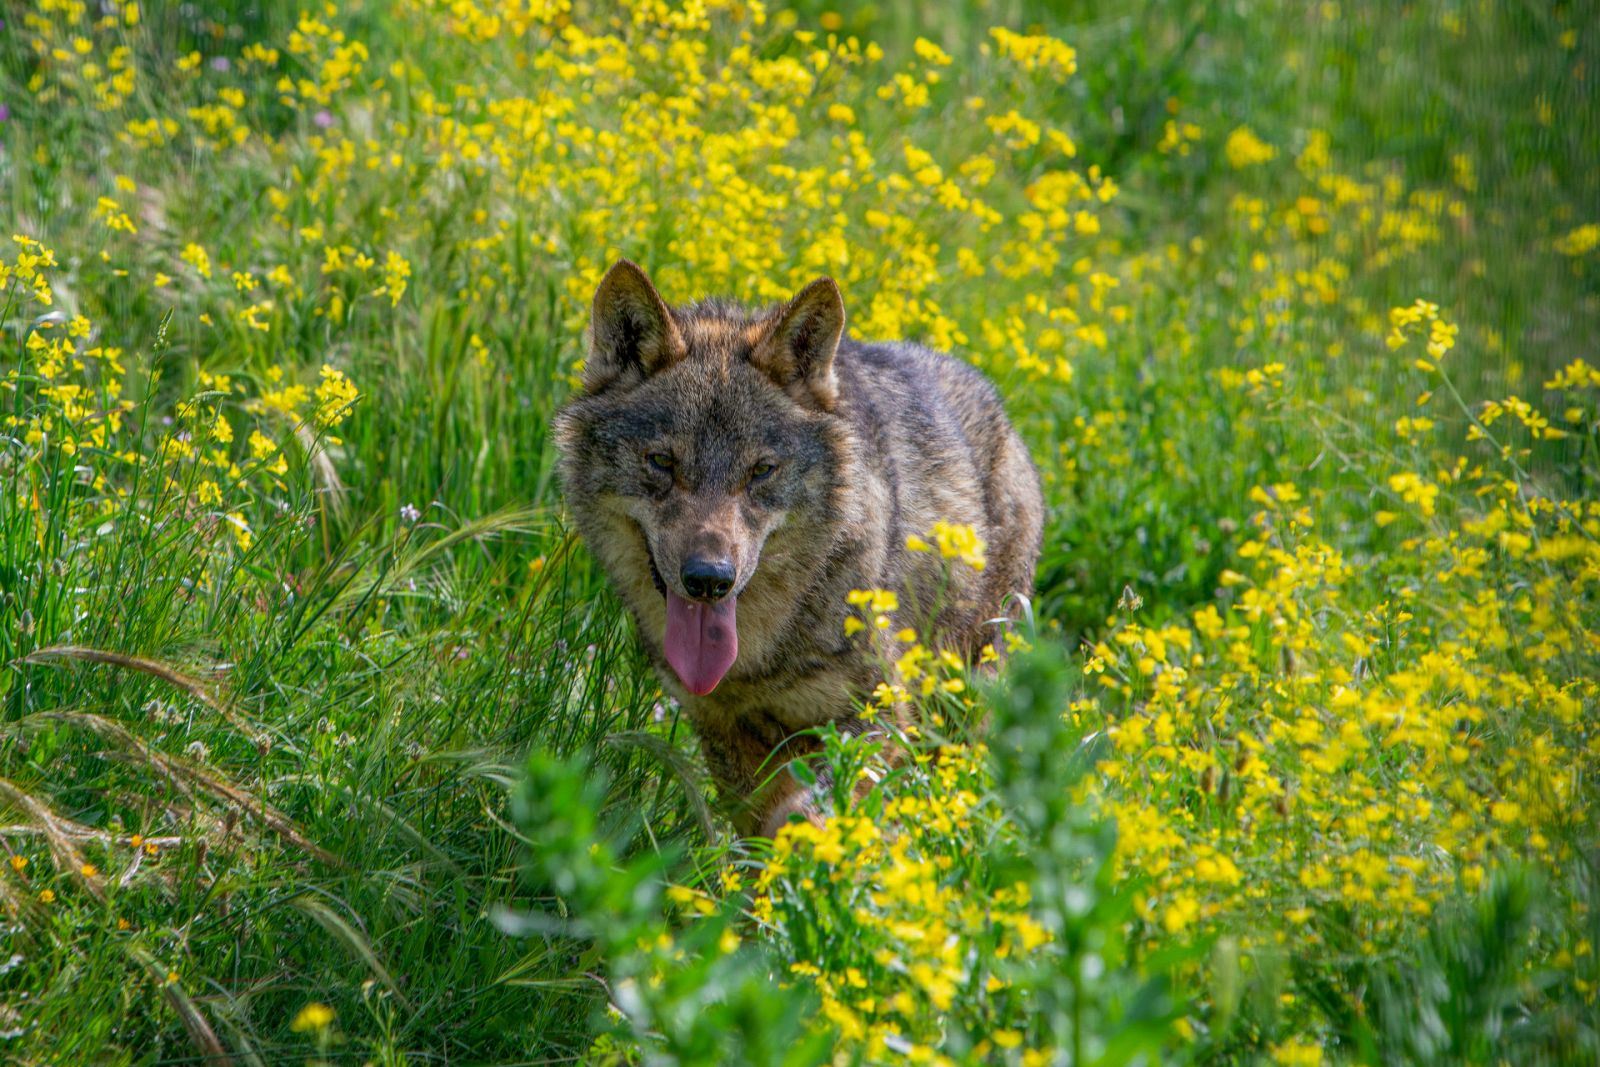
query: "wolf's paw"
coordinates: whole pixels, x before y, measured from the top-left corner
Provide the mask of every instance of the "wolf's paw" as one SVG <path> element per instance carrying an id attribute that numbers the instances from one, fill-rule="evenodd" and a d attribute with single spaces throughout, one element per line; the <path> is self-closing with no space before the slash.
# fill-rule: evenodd
<path id="1" fill-rule="evenodd" d="M 772 839 L 796 816 L 820 827 L 825 817 L 815 803 L 809 790 L 795 782 L 794 787 L 780 798 L 767 813 L 761 824 L 760 836 Z"/>

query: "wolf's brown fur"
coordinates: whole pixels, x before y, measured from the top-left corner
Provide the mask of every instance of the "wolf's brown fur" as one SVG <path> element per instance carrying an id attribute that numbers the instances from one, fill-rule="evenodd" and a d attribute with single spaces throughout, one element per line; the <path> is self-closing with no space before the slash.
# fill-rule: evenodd
<path id="1" fill-rule="evenodd" d="M 741 833 L 771 833 L 794 811 L 811 814 L 804 791 L 781 765 L 816 746 L 800 733 L 830 721 L 859 732 L 856 704 L 882 679 L 872 633 L 845 636 L 846 595 L 853 589 L 888 588 L 910 603 L 942 586 L 943 560 L 904 547 L 908 535 L 926 533 L 937 520 L 974 526 L 989 548 L 982 572 L 956 566 L 937 600 L 940 642 L 970 657 L 997 634 L 988 621 L 1002 615 L 1008 595 L 1030 593 L 1041 538 L 1042 502 L 1036 470 L 989 383 L 970 366 L 911 343 L 860 343 L 845 338 L 843 298 L 831 279 L 816 280 L 785 306 L 756 311 L 713 299 L 670 310 L 638 267 L 620 260 L 596 290 L 582 392 L 560 411 L 554 426 L 566 496 L 578 528 L 628 606 L 665 688 L 682 701 Z M 667 589 L 688 596 L 679 571 L 685 559 L 707 555 L 732 561 L 737 611 L 738 657 L 711 694 L 695 697 L 680 681 L 663 654 Z"/>

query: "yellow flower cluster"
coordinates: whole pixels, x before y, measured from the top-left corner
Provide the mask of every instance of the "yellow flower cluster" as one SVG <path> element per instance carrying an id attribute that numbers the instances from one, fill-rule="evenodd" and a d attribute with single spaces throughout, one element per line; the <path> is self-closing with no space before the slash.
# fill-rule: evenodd
<path id="1" fill-rule="evenodd" d="M 312 1002 L 305 1005 L 296 1015 L 290 1026 L 291 1032 L 319 1032 L 327 1029 L 332 1023 L 335 1017 L 335 1012 L 331 1007 L 319 1002 Z"/>
<path id="2" fill-rule="evenodd" d="M 1231 166 L 1235 169 L 1243 169 L 1267 163 L 1276 157 L 1277 151 L 1275 147 L 1263 141 L 1247 126 L 1241 126 L 1231 132 L 1224 145 L 1224 153 Z"/>
<path id="3" fill-rule="evenodd" d="M 325 363 L 320 372 L 321 380 L 314 393 L 317 402 L 316 419 L 322 427 L 335 427 L 344 421 L 359 395 L 355 387 L 344 373 Z"/>
<path id="4" fill-rule="evenodd" d="M 1600 247 L 1600 224 L 1591 223 L 1573 229 L 1557 240 L 1556 247 L 1561 254 L 1574 258 L 1583 256 Z"/>
<path id="5" fill-rule="evenodd" d="M 29 287 L 31 299 L 42 305 L 50 306 L 54 301 L 46 270 L 57 265 L 54 253 L 36 240 L 25 235 L 13 234 L 10 240 L 19 247 L 9 264 L 0 257 L 0 289 L 10 289 L 13 283 Z"/>
<path id="6" fill-rule="evenodd" d="M 94 495 L 81 500 L 98 521 L 112 520 L 132 503 L 122 487 L 128 473 L 148 468 L 147 491 L 167 500 L 190 500 L 210 513 L 241 551 L 251 548 L 255 535 L 245 512 L 252 504 L 251 481 L 261 487 L 281 489 L 288 466 L 283 449 L 270 432 L 273 421 L 292 435 L 308 416 L 322 429 L 343 423 L 359 393 L 345 374 L 326 364 L 315 392 L 315 410 L 302 411 L 313 397 L 302 384 L 267 390 L 253 397 L 233 377 L 197 371 L 197 394 L 176 406 L 178 431 L 154 441 L 142 439 L 133 401 L 124 398 L 126 353 L 120 348 L 97 342 L 94 324 L 82 314 L 66 317 L 55 311 L 38 317 L 22 339 L 28 366 L 9 370 L 0 379 L 0 394 L 16 398 L 0 421 L 31 451 L 21 458 L 43 479 L 55 454 L 75 458 L 81 477 Z M 57 265 L 54 253 L 34 238 L 14 235 L 19 251 L 11 263 L 0 262 L 0 285 L 10 282 L 35 305 L 47 308 L 54 303 L 49 270 Z M 211 273 L 205 250 L 191 243 L 182 256 L 204 275 Z M 259 420 L 244 439 L 238 439 L 228 408 Z M 32 501 L 37 485 L 18 481 L 17 489 Z M 271 367 L 266 377 L 269 384 L 283 379 L 283 368 Z"/>
<path id="7" fill-rule="evenodd" d="M 1043 71 L 1059 81 L 1077 73 L 1076 51 L 1064 42 L 1044 34 L 1019 34 L 1002 27 L 995 27 L 990 31 L 1001 56 L 1014 61 L 1028 72 Z"/>
<path id="8" fill-rule="evenodd" d="M 1472 475 L 1483 510 L 1449 534 L 1434 526 L 1441 485 L 1407 470 L 1388 483 L 1421 531 L 1398 546 L 1408 578 L 1391 601 L 1357 615 L 1342 607 L 1353 574 L 1343 556 L 1311 531 L 1315 519 L 1291 485 L 1257 490 L 1256 534 L 1237 550 L 1246 567 L 1223 578 L 1235 591 L 1224 611 L 1207 604 L 1186 621 L 1151 627 L 1119 618 L 1095 648 L 1087 673 L 1104 691 L 1070 709 L 1080 726 L 1107 729 L 1115 752 L 1102 762 L 1103 794 L 1117 814 L 1121 863 L 1150 886 L 1140 912 L 1170 935 L 1247 914 L 1255 945 L 1313 952 L 1322 943 L 1315 917 L 1337 907 L 1352 913 L 1369 946 L 1387 943 L 1459 885 L 1477 886 L 1493 858 L 1511 851 L 1557 869 L 1572 860 L 1565 827 L 1597 817 L 1583 786 L 1600 759 L 1579 709 L 1600 695 L 1595 679 L 1570 673 L 1574 654 L 1600 644 L 1600 630 L 1558 589 L 1578 587 L 1600 575 L 1600 507 L 1581 501 L 1529 501 L 1502 475 L 1480 468 Z M 1493 709 L 1511 705 L 1533 711 L 1510 735 L 1496 729 Z M 1524 578 L 1516 560 L 1538 558 L 1541 576 Z M 1504 654 L 1512 648 L 1530 667 L 1508 670 Z M 1388 773 L 1375 778 L 1370 769 L 1379 758 Z M 1576 941 L 1561 951 L 1589 951 Z"/>
<path id="9" fill-rule="evenodd" d="M 1426 345 L 1427 358 L 1415 361 L 1419 370 L 1432 371 L 1436 362 L 1444 357 L 1455 344 L 1458 327 L 1439 317 L 1439 309 L 1435 304 L 1419 299 L 1411 306 L 1393 308 L 1390 313 L 1391 330 L 1385 341 L 1390 349 L 1397 349 L 1405 345 L 1411 333 L 1426 329 L 1428 335 Z"/>
<path id="10" fill-rule="evenodd" d="M 361 292 L 402 302 L 417 254 L 385 236 L 404 230 L 393 207 L 375 207 L 375 227 L 316 207 L 341 200 L 359 174 L 412 182 L 419 203 L 472 181 L 480 201 L 519 205 L 521 222 L 478 209 L 452 230 L 462 301 L 488 312 L 509 309 L 508 273 L 532 269 L 561 280 L 574 322 L 611 255 L 644 246 L 654 228 L 651 205 L 672 204 L 679 235 L 655 255 L 661 285 L 672 297 L 722 289 L 755 300 L 774 300 L 820 272 L 830 273 L 865 302 L 852 308 L 852 327 L 863 336 L 915 336 L 965 353 L 1005 379 L 1069 380 L 1075 352 L 1100 347 L 1128 319 L 1125 306 L 1068 278 L 1061 296 L 1018 298 L 981 311 L 951 301 L 937 265 L 943 248 L 960 249 L 961 279 L 1090 273 L 1087 246 L 1118 189 L 1108 176 L 1067 166 L 1077 149 L 1069 133 L 1017 110 L 972 98 L 973 135 L 933 145 L 859 129 L 858 102 L 880 83 L 893 111 L 927 108 L 952 58 L 931 40 L 917 41 L 911 67 L 883 72 L 883 51 L 853 38 L 794 31 L 789 50 L 771 56 L 755 45 L 767 14 L 756 4 L 634 5 L 624 34 L 582 27 L 565 3 L 479 4 L 429 1 L 395 13 L 445 53 L 540 36 L 529 66 L 564 83 L 586 82 L 584 93 L 519 94 L 491 86 L 458 84 L 442 95 L 405 61 L 384 66 L 381 96 L 361 96 L 371 133 L 358 133 L 337 117 L 341 100 L 366 92 L 373 57 L 328 3 L 300 18 L 285 42 L 251 42 L 233 68 L 204 70 L 196 57 L 178 63 L 204 101 L 181 115 L 128 116 L 122 139 L 136 153 L 159 152 L 186 136 L 214 153 L 283 147 L 242 95 L 256 79 L 277 70 L 279 103 L 308 115 L 307 152 L 265 190 L 281 232 L 263 241 L 266 300 L 253 276 L 233 294 L 192 286 L 184 296 L 215 320 L 224 315 L 246 332 L 267 332 L 306 312 L 344 324 Z M 1073 49 L 1053 37 L 995 29 L 996 61 L 1064 80 L 1077 69 Z M 31 30 L 40 47 L 82 25 L 78 9 L 48 5 Z M 196 235 L 176 255 L 205 283 L 214 277 L 213 254 Z M 135 214 L 107 195 L 105 224 L 132 237 Z M 735 26 L 736 47 L 708 53 L 703 38 Z M 341 283 L 370 270 L 382 277 L 362 290 Z M 819 112 L 838 125 L 810 121 L 809 102 L 825 91 Z M 1009 188 L 1024 185 L 1028 198 L 1013 215 Z M 785 256 L 787 233 L 808 238 Z M 117 31 L 136 40 L 143 26 Z"/>
<path id="11" fill-rule="evenodd" d="M 953 524 L 940 519 L 933 526 L 928 536 L 933 538 L 932 546 L 923 536 L 912 535 L 907 538 L 906 547 L 914 552 L 930 552 L 936 546 L 941 556 L 947 560 L 958 560 L 977 571 L 982 571 L 986 566 L 985 543 L 971 525 Z"/>
<path id="12" fill-rule="evenodd" d="M 912 1062 L 953 1063 L 940 1052 L 942 1018 L 955 1011 L 976 1019 L 1006 1019 L 1013 995 L 1005 968 L 1049 943 L 1052 935 L 1032 916 L 1030 892 L 1024 882 L 975 886 L 968 881 L 971 854 L 995 832 L 994 815 L 980 801 L 989 785 L 984 747 L 946 746 L 935 761 L 923 754 L 877 820 L 855 812 L 840 812 L 819 824 L 795 821 L 779 832 L 771 857 L 756 879 L 752 914 L 759 924 L 789 945 L 813 945 L 816 951 L 792 962 L 791 978 L 815 987 L 822 999 L 823 1014 L 845 1040 L 875 1063 L 900 1054 Z M 1022 1044 L 1019 1033 L 993 1026 L 983 1055 Z M 1048 1049 L 1031 1049 L 1027 1063 L 1048 1063 Z"/>

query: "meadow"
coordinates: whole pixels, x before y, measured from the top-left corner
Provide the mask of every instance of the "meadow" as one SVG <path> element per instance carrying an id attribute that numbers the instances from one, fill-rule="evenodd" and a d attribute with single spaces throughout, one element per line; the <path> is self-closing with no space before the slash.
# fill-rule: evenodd
<path id="1" fill-rule="evenodd" d="M 977 0 L 921 6 L 744 0 L 320 0 L 314 3 L 0 0 L 0 1060 L 24 1064 L 373 1063 L 1595 1064 L 1600 1061 L 1600 727 L 1600 21 L 1593 3 Z M 855 597 L 862 624 L 898 632 L 897 676 L 923 712 L 906 764 L 878 769 L 872 743 L 827 737 L 833 815 L 760 844 L 735 840 L 704 777 L 687 725 L 646 668 L 619 603 L 564 519 L 546 426 L 576 381 L 590 294 L 620 255 L 646 265 L 667 299 L 779 300 L 821 273 L 839 280 L 856 337 L 915 339 L 967 358 L 994 378 L 1039 465 L 1050 512 L 1031 618 L 997 681 L 939 656 L 885 597 Z M 928 533 L 950 568 L 980 563 L 975 545 Z"/>

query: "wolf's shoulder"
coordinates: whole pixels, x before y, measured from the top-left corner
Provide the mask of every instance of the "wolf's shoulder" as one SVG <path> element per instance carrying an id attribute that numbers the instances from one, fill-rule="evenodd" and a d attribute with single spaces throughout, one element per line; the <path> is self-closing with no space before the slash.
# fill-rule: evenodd
<path id="1" fill-rule="evenodd" d="M 979 423 L 1005 419 L 1000 396 L 993 383 L 979 369 L 953 356 L 911 341 L 848 341 L 841 344 L 835 361 L 843 398 L 858 405 L 905 415 L 921 412 L 937 420 L 939 415 L 953 416 L 968 433 Z"/>
<path id="2" fill-rule="evenodd" d="M 891 374 L 905 376 L 929 375 L 940 376 L 952 374 L 969 378 L 987 385 L 987 379 L 975 368 L 954 356 L 909 340 L 863 341 L 847 338 L 840 343 L 835 365 L 852 367 L 869 375 Z"/>

